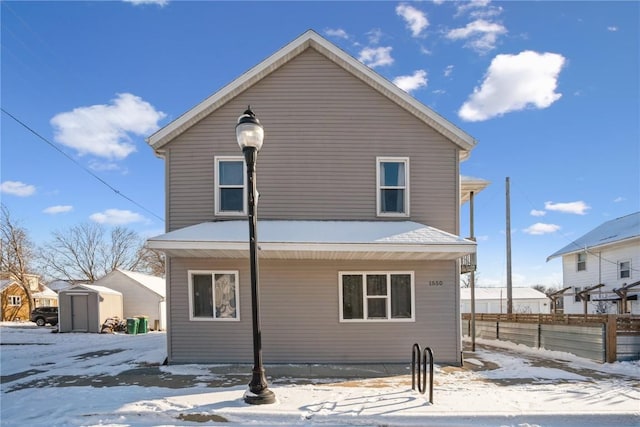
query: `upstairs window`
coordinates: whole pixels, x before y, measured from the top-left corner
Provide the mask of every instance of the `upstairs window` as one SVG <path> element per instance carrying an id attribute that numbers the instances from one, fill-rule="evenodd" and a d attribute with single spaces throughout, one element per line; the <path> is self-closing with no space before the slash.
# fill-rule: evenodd
<path id="1" fill-rule="evenodd" d="M 21 296 L 10 295 L 9 297 L 8 295 L 8 305 L 11 306 L 21 306 L 22 304 L 21 300 Z"/>
<path id="2" fill-rule="evenodd" d="M 243 157 L 216 157 L 215 162 L 215 211 L 216 215 L 246 215 L 246 182 L 245 163 Z"/>
<path id="3" fill-rule="evenodd" d="M 377 160 L 377 195 L 376 199 L 378 216 L 409 216 L 409 158 L 391 158 L 379 157 Z"/>
<path id="4" fill-rule="evenodd" d="M 579 273 L 579 271 L 586 271 L 587 256 L 586 252 L 582 252 L 577 254 L 577 259 L 576 257 L 577 263 L 576 269 Z"/>
<path id="5" fill-rule="evenodd" d="M 632 277 L 631 276 L 631 268 L 630 261 L 622 261 L 618 263 L 619 277 L 620 279 L 624 279 Z"/>
<path id="6" fill-rule="evenodd" d="M 345 273 L 339 274 L 340 310 L 340 321 L 414 321 L 414 287 L 413 272 L 397 272 Z"/>

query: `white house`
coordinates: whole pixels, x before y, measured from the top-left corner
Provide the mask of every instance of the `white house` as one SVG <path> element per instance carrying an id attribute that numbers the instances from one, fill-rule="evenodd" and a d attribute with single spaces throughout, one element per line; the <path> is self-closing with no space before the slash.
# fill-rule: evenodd
<path id="1" fill-rule="evenodd" d="M 166 330 L 166 303 L 165 299 L 166 291 L 164 278 L 121 269 L 116 269 L 111 272 L 94 283 L 94 284 L 106 287 L 122 293 L 123 297 L 123 316 L 126 318 L 140 316 L 148 316 L 149 327 L 154 330 Z"/>
<path id="2" fill-rule="evenodd" d="M 512 290 L 512 304 L 514 313 L 539 313 L 546 314 L 550 313 L 550 300 L 545 294 L 535 289 L 527 287 L 514 287 Z M 507 313 L 507 287 L 492 287 L 490 288 L 475 288 L 475 313 Z M 471 297 L 470 288 L 461 288 L 461 313 L 471 313 Z"/>
<path id="3" fill-rule="evenodd" d="M 640 211 L 632 214 L 605 222 L 568 245 L 549 256 L 547 260 L 562 257 L 564 287 L 572 286 L 570 290 L 564 294 L 564 313 L 569 314 L 597 313 L 624 314 L 640 314 L 640 303 L 637 298 L 640 291 Z"/>

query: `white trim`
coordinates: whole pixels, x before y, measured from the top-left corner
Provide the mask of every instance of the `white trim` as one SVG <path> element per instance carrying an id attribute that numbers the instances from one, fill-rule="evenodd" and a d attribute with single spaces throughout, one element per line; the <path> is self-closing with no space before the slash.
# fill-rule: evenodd
<path id="1" fill-rule="evenodd" d="M 401 217 L 405 218 L 410 216 L 410 164 L 409 157 L 376 157 L 376 215 L 379 217 Z M 400 213 L 394 212 L 381 212 L 381 196 L 380 171 L 381 163 L 404 163 L 405 167 L 405 183 L 404 187 L 398 186 L 397 189 L 404 189 L 404 212 Z"/>
<path id="2" fill-rule="evenodd" d="M 247 189 L 246 164 L 242 156 L 214 156 L 214 203 L 215 207 L 214 211 L 216 216 L 232 216 L 234 217 L 247 215 Z M 220 210 L 221 204 L 220 199 L 219 168 L 219 164 L 221 161 L 226 162 L 230 161 L 233 162 L 242 162 L 242 178 L 243 182 L 242 187 L 243 207 L 242 211 L 224 211 Z"/>
<path id="3" fill-rule="evenodd" d="M 378 323 L 415 322 L 415 280 L 414 271 L 340 271 L 338 274 L 338 289 L 339 311 L 339 323 Z M 363 277 L 362 286 L 363 286 L 362 293 L 363 315 L 363 319 L 343 319 L 343 306 L 342 277 L 345 275 L 359 275 Z M 369 319 L 367 311 L 368 309 L 367 303 L 366 280 L 367 275 L 387 275 L 387 286 L 386 305 L 387 319 Z M 391 318 L 391 275 L 410 275 L 411 297 L 411 318 Z"/>
<path id="4" fill-rule="evenodd" d="M 188 288 L 189 310 L 189 320 L 198 322 L 202 321 L 207 322 L 211 321 L 220 322 L 235 322 L 240 321 L 240 297 L 239 274 L 239 270 L 187 270 Z M 234 275 L 235 279 L 236 317 L 234 318 L 215 318 L 215 275 L 224 274 Z M 213 313 L 213 317 L 194 317 L 193 312 L 194 305 L 193 296 L 193 283 L 192 279 L 193 275 L 210 275 L 212 279 L 212 293 Z"/>
<path id="5" fill-rule="evenodd" d="M 632 270 L 633 272 L 632 265 L 632 260 L 630 259 L 624 259 L 617 262 L 617 279 L 620 280 L 631 279 L 632 277 Z M 629 276 L 627 277 L 621 277 L 621 274 L 623 270 L 621 270 L 621 264 L 626 262 L 627 264 L 628 262 L 628 268 L 623 271 L 628 271 Z"/>

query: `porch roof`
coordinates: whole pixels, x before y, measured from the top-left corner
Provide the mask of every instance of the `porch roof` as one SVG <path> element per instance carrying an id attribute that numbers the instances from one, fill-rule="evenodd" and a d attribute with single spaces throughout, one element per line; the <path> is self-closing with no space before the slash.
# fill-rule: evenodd
<path id="1" fill-rule="evenodd" d="M 295 220 L 259 220 L 258 225 L 258 239 L 261 258 L 284 259 L 425 260 L 453 260 L 476 251 L 476 243 L 430 226 L 410 221 L 317 221 Z M 249 253 L 249 231 L 247 219 L 226 221 L 206 222 L 176 230 L 147 240 L 147 247 L 163 251 L 169 256 L 184 257 L 247 258 Z"/>

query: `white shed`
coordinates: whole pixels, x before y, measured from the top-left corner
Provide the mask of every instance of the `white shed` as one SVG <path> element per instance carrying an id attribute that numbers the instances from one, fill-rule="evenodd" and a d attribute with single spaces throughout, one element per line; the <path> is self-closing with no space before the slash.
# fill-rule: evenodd
<path id="1" fill-rule="evenodd" d="M 535 289 L 527 287 L 514 287 L 512 290 L 512 301 L 513 313 L 539 313 L 546 314 L 550 313 L 550 299 L 543 293 Z M 507 313 L 507 287 L 494 287 L 492 288 L 475 288 L 475 313 Z M 471 299 L 470 288 L 461 288 L 461 313 L 471 313 Z"/>
<path id="2" fill-rule="evenodd" d="M 123 314 L 123 297 L 121 293 L 114 290 L 101 286 L 82 284 L 61 290 L 58 295 L 59 307 L 59 332 L 92 332 L 99 333 L 102 325 L 106 319 L 116 316 L 122 318 Z"/>
<path id="3" fill-rule="evenodd" d="M 166 290 L 165 279 L 159 277 L 121 269 L 116 269 L 97 281 L 96 280 L 95 284 L 119 291 L 123 296 L 123 314 L 125 318 L 141 316 L 148 317 L 149 328 L 153 330 L 166 330 L 166 299 L 165 301 Z"/>

